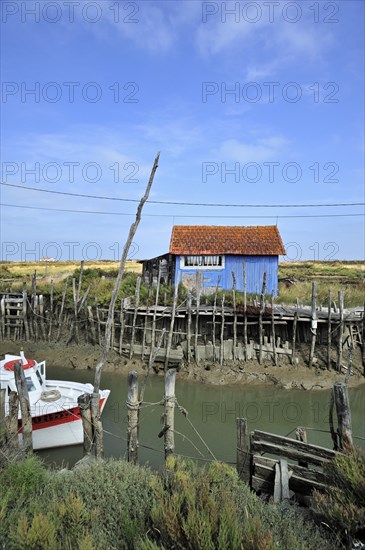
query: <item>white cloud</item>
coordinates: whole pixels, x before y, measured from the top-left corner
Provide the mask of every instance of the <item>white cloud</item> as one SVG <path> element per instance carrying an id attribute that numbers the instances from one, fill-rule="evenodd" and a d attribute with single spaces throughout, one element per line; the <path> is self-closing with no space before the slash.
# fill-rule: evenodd
<path id="1" fill-rule="evenodd" d="M 269 161 L 277 158 L 277 155 L 284 151 L 289 142 L 281 136 L 273 136 L 266 138 L 262 138 L 253 143 L 247 143 L 233 139 L 225 140 L 215 152 L 215 158 L 220 159 L 235 161 L 243 163 L 252 162 L 260 162 Z"/>

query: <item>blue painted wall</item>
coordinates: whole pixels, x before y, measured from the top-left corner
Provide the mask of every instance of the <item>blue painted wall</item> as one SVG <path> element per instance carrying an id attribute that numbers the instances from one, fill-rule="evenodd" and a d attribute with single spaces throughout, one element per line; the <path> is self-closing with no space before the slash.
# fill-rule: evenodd
<path id="1" fill-rule="evenodd" d="M 232 289 L 232 270 L 236 278 L 236 289 L 243 291 L 243 264 L 246 263 L 247 293 L 260 293 L 261 289 L 264 271 L 267 273 L 267 294 L 273 291 L 276 296 L 278 292 L 278 256 L 251 256 L 225 255 L 225 267 L 222 269 L 204 270 L 204 287 L 216 287 L 219 275 L 221 278 L 219 287 L 228 290 Z M 181 269 L 180 266 L 181 256 L 176 256 L 175 285 L 178 278 L 181 283 L 183 275 L 193 276 L 196 272 L 195 268 Z"/>

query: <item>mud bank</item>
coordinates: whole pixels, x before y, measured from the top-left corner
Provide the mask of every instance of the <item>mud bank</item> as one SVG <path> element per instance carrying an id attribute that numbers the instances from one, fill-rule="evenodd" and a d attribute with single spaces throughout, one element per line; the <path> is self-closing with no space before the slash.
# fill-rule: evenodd
<path id="1" fill-rule="evenodd" d="M 215 363 L 189 364 L 191 365 L 182 364 L 179 370 L 179 378 L 191 381 L 214 385 L 244 385 L 263 384 L 276 385 L 281 388 L 288 389 L 318 390 L 331 388 L 336 381 L 344 382 L 344 375 L 324 368 L 314 367 L 310 369 L 301 361 L 294 366 L 290 365 L 274 366 L 268 363 L 261 365 L 256 361 L 252 360 L 245 363 L 231 362 L 221 365 Z M 18 354 L 22 348 L 27 357 L 45 361 L 50 365 L 68 368 L 94 370 L 100 357 L 100 348 L 89 345 L 73 345 L 66 347 L 62 344 L 35 343 L 4 341 L 1 345 L 1 358 L 6 353 Z M 120 356 L 114 352 L 110 352 L 109 358 L 105 366 L 105 371 L 120 372 L 121 376 L 126 376 L 131 369 L 143 374 L 146 368 L 146 363 L 138 359 L 130 359 Z M 355 354 L 353 374 L 350 378 L 350 387 L 354 387 L 365 383 L 365 378 L 361 374 L 361 362 Z M 150 376 L 163 376 L 163 364 L 156 364 Z"/>

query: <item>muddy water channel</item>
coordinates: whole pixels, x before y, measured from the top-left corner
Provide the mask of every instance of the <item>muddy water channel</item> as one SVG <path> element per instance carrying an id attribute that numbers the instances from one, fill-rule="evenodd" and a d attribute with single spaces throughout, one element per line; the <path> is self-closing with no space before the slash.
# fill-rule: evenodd
<path id="1" fill-rule="evenodd" d="M 284 390 L 271 386 L 228 386 L 220 387 L 194 382 L 182 381 L 177 375 L 176 394 L 178 404 L 188 411 L 188 418 L 204 440 L 216 458 L 223 461 L 234 463 L 236 446 L 235 417 L 240 416 L 248 418 L 250 430 L 258 429 L 284 435 L 294 434 L 296 426 L 304 426 L 315 430 L 308 430 L 308 442 L 332 448 L 329 434 L 320 430 L 328 430 L 328 413 L 330 392 L 325 390 L 319 391 Z M 103 425 L 105 432 L 105 457 L 125 457 L 126 453 L 127 409 L 126 410 L 127 379 L 119 374 L 108 372 L 104 372 L 101 387 L 111 389 L 111 393 L 103 414 Z M 163 378 L 153 376 L 146 386 L 145 401 L 153 404 L 144 407 L 141 412 L 139 462 L 143 464 L 147 463 L 156 468 L 161 467 L 163 459 L 163 439 L 157 438 L 161 428 L 161 417 L 164 408 L 157 403 L 163 398 L 164 388 Z M 183 414 L 176 408 L 175 419 L 175 430 L 181 434 L 175 434 L 176 453 L 202 459 L 212 458 L 207 449 Z M 350 400 L 354 435 L 365 438 L 365 385 L 350 390 Z M 72 447 L 46 450 L 39 453 L 47 462 L 71 466 L 82 457 L 82 445 Z M 79 371 L 71 369 L 48 366 L 47 375 L 48 379 L 73 380 L 93 383 L 93 373 L 89 371 Z M 365 439 L 354 439 L 357 445 L 365 447 Z"/>

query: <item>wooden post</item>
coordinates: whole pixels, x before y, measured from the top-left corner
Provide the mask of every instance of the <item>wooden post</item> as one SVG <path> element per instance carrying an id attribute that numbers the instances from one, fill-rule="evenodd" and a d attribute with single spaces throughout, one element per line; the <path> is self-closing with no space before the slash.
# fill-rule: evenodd
<path id="1" fill-rule="evenodd" d="M 6 442 L 7 438 L 7 433 L 5 419 L 5 405 L 6 389 L 1 389 L 0 387 L 0 448 Z"/>
<path id="2" fill-rule="evenodd" d="M 53 278 L 50 283 L 50 297 L 49 316 L 49 324 L 48 337 L 48 341 L 49 343 L 51 339 L 53 320 L 54 302 L 53 298 L 54 292 L 54 285 Z"/>
<path id="3" fill-rule="evenodd" d="M 94 381 L 94 390 L 92 402 L 92 412 L 93 422 L 96 422 L 94 431 L 95 435 L 96 453 L 97 457 L 103 454 L 103 433 L 100 418 L 99 394 L 102 370 L 107 360 L 111 345 L 111 336 L 112 326 L 114 319 L 114 312 L 119 290 L 125 269 L 125 265 L 130 247 L 136 232 L 142 216 L 142 212 L 144 205 L 148 199 L 153 180 L 158 167 L 159 157 L 159 152 L 155 159 L 147 186 L 144 194 L 137 208 L 136 217 L 130 228 L 126 242 L 124 246 L 117 276 L 115 282 L 109 307 L 105 328 L 105 336 L 100 359 L 96 367 Z"/>
<path id="4" fill-rule="evenodd" d="M 339 445 L 340 449 L 346 452 L 350 451 L 353 445 L 351 421 L 351 413 L 347 385 L 338 381 L 334 386 L 334 398 L 338 422 L 338 427 Z"/>
<path id="5" fill-rule="evenodd" d="M 170 327 L 169 330 L 166 350 L 165 365 L 165 371 L 167 370 L 168 366 L 169 357 L 172 343 L 172 339 L 174 327 L 176 310 L 178 297 L 179 281 L 179 276 L 178 274 L 174 290 L 173 303 L 171 313 Z"/>
<path id="6" fill-rule="evenodd" d="M 18 419 L 19 403 L 19 399 L 18 395 L 16 391 L 10 391 L 9 396 L 9 415 L 6 419 L 7 437 L 7 441 L 9 446 L 13 448 L 19 448 L 18 429 Z"/>
<path id="7" fill-rule="evenodd" d="M 21 361 L 19 361 L 14 364 L 14 373 L 17 390 L 20 406 L 21 414 L 22 430 L 23 440 L 22 447 L 27 451 L 32 451 L 32 421 L 30 409 L 29 397 L 28 392 L 23 366 Z"/>
<path id="8" fill-rule="evenodd" d="M 274 308 L 274 291 L 272 291 L 271 298 L 271 311 L 272 309 L 271 318 L 271 334 L 273 350 L 274 365 L 277 366 L 277 359 L 276 344 L 275 329 Z"/>
<path id="9" fill-rule="evenodd" d="M 333 418 L 334 400 L 334 389 L 332 389 L 331 393 L 329 409 L 329 422 L 330 432 L 333 443 L 333 450 L 337 451 L 339 447 L 338 446 L 338 433 L 335 431 L 334 426 Z"/>
<path id="10" fill-rule="evenodd" d="M 25 340 L 28 342 L 30 338 L 29 327 L 27 315 L 27 293 L 26 288 L 24 283 L 23 292 L 23 309 L 22 313 L 23 317 L 23 321 L 25 330 Z"/>
<path id="11" fill-rule="evenodd" d="M 187 361 L 189 365 L 191 362 L 191 316 L 192 296 L 189 290 L 187 301 L 187 311 L 188 315 L 187 326 Z"/>
<path id="12" fill-rule="evenodd" d="M 224 334 L 225 314 L 224 304 L 225 302 L 225 293 L 223 292 L 222 296 L 222 300 L 221 307 L 222 305 L 221 314 L 221 323 L 220 344 L 220 365 L 223 365 L 224 357 Z"/>
<path id="13" fill-rule="evenodd" d="M 127 433 L 128 447 L 128 461 L 133 464 L 137 464 L 138 454 L 139 409 L 138 392 L 138 373 L 132 370 L 128 375 L 128 398 L 127 402 L 128 416 L 128 429 Z"/>
<path id="14" fill-rule="evenodd" d="M 124 298 L 121 299 L 120 320 L 120 326 L 119 345 L 119 355 L 122 355 L 122 351 L 123 339 L 125 325 L 124 314 Z"/>
<path id="15" fill-rule="evenodd" d="M 42 294 L 40 294 L 39 297 L 39 306 L 40 322 L 42 337 L 44 341 L 47 339 L 46 336 L 45 324 L 44 307 L 44 298 Z"/>
<path id="16" fill-rule="evenodd" d="M 221 276 L 218 276 L 217 283 L 215 290 L 214 301 L 212 316 L 213 327 L 212 328 L 212 334 L 213 354 L 213 361 L 215 362 L 217 358 L 216 357 L 216 322 L 217 302 L 217 298 L 218 290 L 221 278 Z"/>
<path id="17" fill-rule="evenodd" d="M 93 392 L 91 399 L 91 418 L 93 429 L 93 446 L 95 450 L 95 458 L 99 459 L 103 458 L 104 454 L 103 433 L 103 429 L 101 420 L 100 409 L 100 397 L 99 392 Z"/>
<path id="18" fill-rule="evenodd" d="M 235 361 L 237 358 L 237 321 L 236 300 L 236 278 L 234 273 L 232 270 L 232 283 L 233 281 L 232 287 L 233 309 L 234 318 L 233 321 L 233 360 Z"/>
<path id="19" fill-rule="evenodd" d="M 194 347 L 194 354 L 196 363 L 197 363 L 198 357 L 198 344 L 199 324 L 199 310 L 200 306 L 201 290 L 201 284 L 200 286 L 201 278 L 201 273 L 197 271 L 196 274 L 196 320 L 195 324 Z"/>
<path id="20" fill-rule="evenodd" d="M 62 327 L 63 315 L 64 308 L 66 296 L 67 288 L 69 277 L 67 277 L 65 282 L 65 286 L 63 291 L 62 298 L 61 306 L 59 315 L 58 324 L 58 329 L 56 341 L 58 342 L 59 341 Z"/>
<path id="21" fill-rule="evenodd" d="M 286 460 L 284 459 L 280 459 L 280 463 L 281 483 L 281 500 L 284 501 L 289 501 L 290 499 L 289 488 L 289 481 L 288 464 Z"/>
<path id="22" fill-rule="evenodd" d="M 140 293 L 141 277 L 137 277 L 135 291 L 135 304 L 132 325 L 132 332 L 130 344 L 129 356 L 130 360 L 133 356 L 134 349 L 135 335 L 136 324 L 138 313 L 139 304 L 140 298 Z"/>
<path id="23" fill-rule="evenodd" d="M 260 299 L 259 322 L 259 364 L 262 364 L 263 356 L 262 348 L 263 344 L 263 314 L 265 310 L 265 299 L 266 283 L 266 279 L 267 275 L 264 271 L 263 278 L 262 287 Z"/>
<path id="24" fill-rule="evenodd" d="M 84 264 L 84 260 L 81 260 L 80 264 L 80 268 L 78 284 L 77 295 L 77 303 L 79 302 L 81 294 L 82 279 L 83 275 Z"/>
<path id="25" fill-rule="evenodd" d="M 156 343 L 155 338 L 156 340 L 156 321 L 157 311 L 159 296 L 160 285 L 161 273 L 161 265 L 159 262 L 158 271 L 157 281 L 156 292 L 154 310 L 153 314 L 152 327 L 151 343 L 150 360 L 151 360 Z"/>
<path id="26" fill-rule="evenodd" d="M 332 302 L 331 289 L 329 289 L 328 294 L 328 316 L 327 337 L 327 369 L 330 370 L 331 368 L 331 344 L 332 330 L 331 321 L 332 305 L 331 307 Z"/>
<path id="27" fill-rule="evenodd" d="M 149 274 L 148 283 L 148 289 L 147 302 L 145 319 L 143 332 L 142 339 L 142 346 L 141 359 L 143 362 L 145 353 L 146 339 L 149 321 L 149 316 L 150 304 L 152 289 L 152 273 Z"/>
<path id="28" fill-rule="evenodd" d="M 296 430 L 296 440 L 299 441 L 306 443 L 308 442 L 307 439 L 307 433 L 305 428 L 303 427 L 298 427 Z M 299 465 L 307 468 L 308 467 L 308 463 L 304 461 L 299 460 L 298 463 Z"/>
<path id="29" fill-rule="evenodd" d="M 91 394 L 84 393 L 78 397 L 78 405 L 80 412 L 82 421 L 84 437 L 83 447 L 84 451 L 84 456 L 91 453 L 93 442 L 93 430 L 91 412 Z"/>
<path id="30" fill-rule="evenodd" d="M 243 418 L 236 418 L 236 432 L 237 442 L 236 465 L 237 471 L 240 478 L 242 480 L 250 486 L 251 484 L 251 464 L 252 458 L 250 448 L 247 419 Z"/>
<path id="31" fill-rule="evenodd" d="M 317 286 L 316 282 L 312 282 L 312 292 L 311 315 L 311 320 L 312 318 L 311 325 L 311 345 L 309 359 L 309 368 L 311 368 L 313 363 L 315 347 L 316 342 L 317 330 L 317 321 L 316 302 L 317 290 Z"/>
<path id="32" fill-rule="evenodd" d="M 248 346 L 247 325 L 247 280 L 246 265 L 246 261 L 243 265 L 243 289 L 244 311 L 244 329 L 243 333 L 244 341 L 244 345 L 245 361 L 249 360 L 248 359 Z"/>
<path id="33" fill-rule="evenodd" d="M 337 355 L 337 359 L 336 368 L 338 372 L 341 372 L 341 367 L 343 347 L 343 342 L 342 344 L 343 336 L 344 322 L 343 324 L 344 312 L 343 313 L 344 308 L 344 297 L 343 292 L 339 291 L 338 293 L 339 307 L 339 329 L 338 340 Z"/>
<path id="34" fill-rule="evenodd" d="M 175 369 L 170 369 L 166 371 L 165 382 L 165 394 L 164 398 L 165 406 L 165 431 L 164 435 L 165 457 L 165 461 L 174 451 L 174 419 L 175 397 L 175 387 L 176 373 Z"/>
<path id="35" fill-rule="evenodd" d="M 295 360 L 296 340 L 297 327 L 298 315 L 298 311 L 296 310 L 294 314 L 293 325 L 292 345 L 292 349 L 291 364 L 293 365 L 295 364 Z"/>

